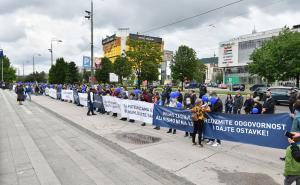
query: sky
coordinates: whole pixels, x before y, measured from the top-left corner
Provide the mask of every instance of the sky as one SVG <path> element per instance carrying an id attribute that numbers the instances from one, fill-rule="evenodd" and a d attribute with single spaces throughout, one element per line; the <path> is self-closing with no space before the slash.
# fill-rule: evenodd
<path id="1" fill-rule="evenodd" d="M 267 30 L 300 24 L 299 0 L 244 0 L 231 6 L 196 17 L 183 22 L 148 32 L 148 30 L 169 24 L 185 18 L 190 17 L 238 0 L 121 0 L 94 0 L 94 56 L 103 56 L 101 40 L 107 36 L 116 33 L 119 28 L 129 28 L 129 33 L 142 33 L 152 36 L 162 37 L 164 41 L 164 49 L 174 51 L 181 45 L 187 45 L 195 50 L 198 58 L 211 57 L 218 54 L 218 43 L 238 36 L 251 33 L 254 28 L 259 32 Z M 61 43 L 53 42 L 53 58 L 64 57 L 66 61 L 74 61 L 77 65 L 82 66 L 82 56 L 90 56 L 90 21 L 84 18 L 86 10 L 90 10 L 90 0 L 0 0 L 0 47 L 9 58 L 13 66 L 19 70 L 22 76 L 23 62 L 25 75 L 32 72 L 32 63 L 34 55 L 35 69 L 40 72 L 44 70 L 48 72 L 51 62 L 49 48 L 52 39 L 61 39 Z"/>

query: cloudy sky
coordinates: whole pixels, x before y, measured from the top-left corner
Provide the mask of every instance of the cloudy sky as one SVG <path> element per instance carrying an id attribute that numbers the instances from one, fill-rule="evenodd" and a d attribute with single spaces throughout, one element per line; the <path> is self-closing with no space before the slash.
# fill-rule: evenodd
<path id="1" fill-rule="evenodd" d="M 89 21 L 84 19 L 85 11 L 90 8 L 90 0 L 0 0 L 0 46 L 16 68 L 19 68 L 22 75 L 22 64 L 25 63 L 25 74 L 32 73 L 32 59 L 35 54 L 36 70 L 41 71 L 50 69 L 50 40 L 56 38 L 64 41 L 61 43 L 53 43 L 54 58 L 63 57 L 68 61 L 73 61 L 81 65 L 83 55 L 89 55 L 90 43 L 90 28 Z M 218 43 L 243 34 L 251 33 L 254 27 L 260 31 L 300 24 L 299 0 L 244 0 L 239 3 L 223 9 L 216 11 L 167 27 L 146 33 L 147 35 L 163 37 L 166 49 L 175 51 L 180 45 L 184 44 L 194 48 L 199 58 L 213 56 L 217 51 Z M 159 27 L 221 6 L 238 0 L 114 0 L 94 0 L 94 28 L 95 56 L 102 56 L 101 39 L 107 35 L 112 35 L 120 28 L 130 28 L 130 32 L 134 33 L 138 32 L 142 33 L 153 28 Z"/>

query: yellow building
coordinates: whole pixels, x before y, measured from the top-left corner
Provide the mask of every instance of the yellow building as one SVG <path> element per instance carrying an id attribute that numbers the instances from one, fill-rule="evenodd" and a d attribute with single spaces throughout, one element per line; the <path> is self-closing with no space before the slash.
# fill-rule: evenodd
<path id="1" fill-rule="evenodd" d="M 162 38 L 157 37 L 145 36 L 146 35 L 132 34 L 130 33 L 129 35 L 122 37 L 118 36 L 115 34 L 106 38 L 102 40 L 102 44 L 103 48 L 104 56 L 105 57 L 109 58 L 113 63 L 117 57 L 120 56 L 121 56 L 122 53 L 128 51 L 129 47 L 127 44 L 129 39 L 136 40 L 145 40 L 150 42 L 154 42 L 160 44 L 161 46 L 162 51 L 163 51 L 164 45 Z"/>

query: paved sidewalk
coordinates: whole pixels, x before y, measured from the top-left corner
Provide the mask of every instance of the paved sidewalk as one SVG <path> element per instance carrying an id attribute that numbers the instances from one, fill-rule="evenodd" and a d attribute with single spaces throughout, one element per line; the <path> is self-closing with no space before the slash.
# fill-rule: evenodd
<path id="1" fill-rule="evenodd" d="M 185 178 L 197 184 L 262 184 L 267 185 L 282 184 L 283 180 L 283 169 L 284 163 L 278 159 L 284 155 L 284 150 L 275 149 L 244 144 L 224 141 L 221 146 L 216 148 L 206 145 L 202 148 L 196 146 L 192 146 L 190 138 L 184 138 L 184 133 L 179 131 L 176 135 L 166 133 L 167 129 L 154 130 L 152 125 L 141 127 L 139 122 L 131 123 L 114 118 L 110 115 L 106 115 L 86 116 L 87 108 L 79 107 L 73 104 L 56 100 L 43 96 L 32 96 L 33 101 L 45 108 L 50 110 L 56 114 L 76 124 L 79 128 L 87 130 L 117 144 L 143 158 L 167 170 Z M 136 133 L 154 136 L 161 138 L 161 141 L 156 143 L 140 145 L 128 143 L 118 139 L 118 135 L 123 133 Z"/>

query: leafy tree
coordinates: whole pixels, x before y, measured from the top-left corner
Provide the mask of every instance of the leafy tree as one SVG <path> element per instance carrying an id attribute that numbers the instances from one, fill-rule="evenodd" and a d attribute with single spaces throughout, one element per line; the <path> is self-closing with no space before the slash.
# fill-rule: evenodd
<path id="1" fill-rule="evenodd" d="M 63 58 L 58 58 L 55 65 L 52 65 L 49 71 L 49 82 L 55 84 L 61 84 L 65 83 L 67 74 L 67 67 L 68 65 Z"/>
<path id="2" fill-rule="evenodd" d="M 128 57 L 130 62 L 132 62 L 133 68 L 137 77 L 138 81 L 138 86 L 139 88 L 141 83 L 142 77 L 142 70 L 143 66 L 147 66 L 149 62 L 151 62 L 156 65 L 160 64 L 162 61 L 162 56 L 163 54 L 161 49 L 161 45 L 158 43 L 151 42 L 143 40 L 138 40 L 130 39 L 128 43 L 129 47 L 128 51 L 126 52 L 126 56 Z M 146 68 L 144 71 L 145 72 Z"/>
<path id="3" fill-rule="evenodd" d="M 46 74 L 43 70 L 40 74 L 39 72 L 32 73 L 24 77 L 23 81 L 28 82 L 34 82 L 36 81 L 40 83 L 44 83 L 47 82 L 46 75 Z"/>
<path id="4" fill-rule="evenodd" d="M 197 63 L 197 65 L 194 78 L 193 79 L 198 82 L 203 83 L 204 83 L 205 79 L 206 71 L 207 67 L 205 65 L 202 61 L 198 60 Z"/>
<path id="5" fill-rule="evenodd" d="M 17 79 L 16 73 L 16 69 L 14 69 L 11 65 L 9 58 L 6 56 L 2 57 L 0 57 L 0 78 L 1 76 L 2 75 L 2 71 L 1 67 L 2 63 L 1 62 L 3 62 L 3 77 L 3 81 L 8 82 L 12 82 Z M 1 78 L 0 79 L 2 80 L 2 78 Z"/>
<path id="6" fill-rule="evenodd" d="M 146 61 L 142 63 L 141 70 L 141 79 L 142 81 L 147 80 L 147 82 L 152 82 L 158 80 L 159 72 L 158 67 L 159 69 L 159 65 L 150 61 Z"/>
<path id="7" fill-rule="evenodd" d="M 109 73 L 112 73 L 113 71 L 113 65 L 111 61 L 107 58 L 106 57 L 102 59 L 101 67 L 102 65 L 101 69 L 97 69 L 96 72 L 95 76 L 97 80 L 97 81 L 101 82 L 105 84 L 105 83 L 109 83 Z"/>
<path id="8" fill-rule="evenodd" d="M 85 83 L 89 82 L 89 78 L 91 75 L 91 71 L 87 71 L 84 69 L 82 76 L 82 78 Z"/>
<path id="9" fill-rule="evenodd" d="M 73 62 L 69 62 L 71 63 L 67 63 L 66 79 L 66 83 L 68 83 L 72 84 L 78 82 L 79 82 L 79 73 L 78 68 L 77 68 L 75 63 Z"/>
<path id="10" fill-rule="evenodd" d="M 276 80 L 288 80 L 295 77 L 297 86 L 299 88 L 300 67 L 300 33 L 292 31 L 288 28 L 286 28 L 276 37 L 274 37 L 270 40 L 265 42 L 262 47 L 257 49 L 251 54 L 250 58 L 253 62 L 249 64 L 249 71 L 251 74 L 255 74 L 263 77 L 270 82 L 274 82 Z"/>
<path id="11" fill-rule="evenodd" d="M 123 83 L 123 78 L 128 78 L 132 73 L 132 66 L 130 61 L 124 56 L 119 56 L 121 57 L 117 57 L 113 65 L 114 71 L 114 73 L 118 75 L 119 76 L 119 80 L 122 85 Z"/>
<path id="12" fill-rule="evenodd" d="M 172 78 L 175 80 L 180 80 L 182 83 L 182 90 L 183 88 L 183 84 L 184 80 L 192 80 L 198 77 L 195 77 L 199 74 L 199 70 L 197 69 L 198 65 L 197 59 L 196 57 L 196 53 L 193 49 L 188 47 L 188 46 L 183 45 L 179 47 L 175 54 L 174 59 L 175 61 L 171 64 Z"/>

